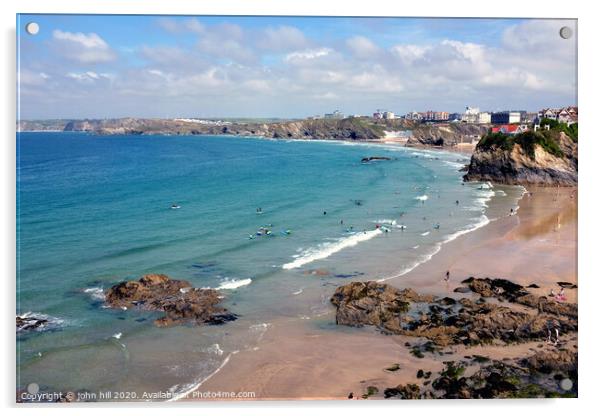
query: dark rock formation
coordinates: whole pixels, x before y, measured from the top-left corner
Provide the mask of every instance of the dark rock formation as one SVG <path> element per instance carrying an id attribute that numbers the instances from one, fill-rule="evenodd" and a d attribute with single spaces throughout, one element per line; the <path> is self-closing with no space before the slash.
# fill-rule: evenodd
<path id="1" fill-rule="evenodd" d="M 370 281 L 368 282 L 353 282 L 347 285 L 338 287 L 331 298 L 331 302 L 337 307 L 336 318 L 336 323 L 340 325 L 356 326 L 373 325 L 385 329 L 390 325 L 393 332 L 399 329 L 399 316 L 408 311 L 411 301 L 430 301 L 433 297 L 422 297 L 410 289 L 400 290 L 385 284 Z"/>
<path id="2" fill-rule="evenodd" d="M 463 361 L 453 361 L 445 362 L 445 367 L 431 383 L 432 388 L 421 388 L 414 384 L 400 385 L 384 390 L 384 398 L 419 399 L 480 399 L 503 398 L 528 398 L 577 397 L 576 384 L 571 383 L 571 387 L 567 390 L 563 389 L 556 380 L 561 379 L 577 380 L 577 352 L 571 352 L 545 353 L 541 352 L 527 358 L 516 360 L 512 362 L 492 361 L 485 365 L 479 366 L 478 370 L 469 376 L 465 376 L 465 370 L 474 363 Z M 554 367 L 551 369 L 541 365 L 542 361 Z M 557 371 L 555 377 L 550 373 Z"/>
<path id="3" fill-rule="evenodd" d="M 560 372 L 568 374 L 577 370 L 577 353 L 563 349 L 552 351 L 540 351 L 529 357 L 519 360 L 519 363 L 523 366 L 537 372 L 547 374 Z"/>
<path id="4" fill-rule="evenodd" d="M 522 286 L 504 279 L 494 279 L 486 278 L 480 279 L 470 278 L 461 282 L 468 284 L 468 288 L 484 297 L 496 297 L 506 301 L 520 304 L 534 308 L 536 308 L 541 312 L 552 314 L 564 315 L 576 319 L 578 315 L 578 306 L 575 304 L 560 302 L 544 297 L 538 297 L 530 293 Z"/>
<path id="5" fill-rule="evenodd" d="M 420 399 L 420 389 L 418 385 L 414 384 L 409 384 L 405 385 L 399 385 L 396 387 L 384 389 L 384 397 L 387 398 L 396 397 L 400 399 Z"/>
<path id="6" fill-rule="evenodd" d="M 17 332 L 26 331 L 37 330 L 42 328 L 46 326 L 50 323 L 49 320 L 44 317 L 40 317 L 32 315 L 24 315 L 22 316 L 16 316 L 16 328 Z"/>
<path id="7" fill-rule="evenodd" d="M 361 159 L 361 163 L 368 163 L 372 161 L 386 161 L 393 160 L 389 157 L 379 156 L 372 156 L 368 157 L 365 157 Z"/>
<path id="8" fill-rule="evenodd" d="M 466 280 L 472 290 L 484 297 L 501 296 L 505 300 L 533 308 L 531 312 L 487 302 L 462 298 L 457 301 L 449 297 L 437 298 L 430 296 L 422 296 L 410 289 L 397 289 L 387 284 L 375 282 L 354 282 L 337 288 L 331 299 L 331 303 L 336 307 L 336 323 L 340 325 L 357 326 L 372 325 L 387 333 L 426 338 L 438 347 L 456 344 L 475 344 L 490 343 L 495 341 L 507 343 L 547 338 L 548 330 L 557 328 L 561 334 L 577 330 L 576 305 L 562 304 L 533 296 L 521 286 L 503 279 L 470 279 Z M 415 346 L 416 356 L 424 355 L 425 348 Z M 429 349 L 435 350 L 432 344 Z"/>
<path id="9" fill-rule="evenodd" d="M 106 303 L 113 308 L 126 308 L 135 307 L 141 309 L 166 312 L 164 316 L 154 321 L 157 326 L 167 326 L 189 322 L 199 324 L 220 324 L 237 319 L 236 315 L 219 306 L 221 298 L 217 290 L 193 288 L 188 281 L 171 279 L 167 275 L 157 274 L 144 275 L 139 281 L 129 281 L 120 283 L 110 288 L 106 294 Z"/>

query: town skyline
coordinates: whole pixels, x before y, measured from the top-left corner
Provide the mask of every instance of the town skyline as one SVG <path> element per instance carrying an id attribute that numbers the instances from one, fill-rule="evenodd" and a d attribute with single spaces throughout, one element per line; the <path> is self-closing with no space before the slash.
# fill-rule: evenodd
<path id="1" fill-rule="evenodd" d="M 144 118 L 198 117 L 203 118 L 303 118 L 337 109 L 346 114 L 371 114 L 379 108 L 403 114 L 413 111 L 444 111 L 461 113 L 469 104 L 492 111 L 515 110 L 537 111 L 542 108 L 576 105 L 576 37 L 566 41 L 557 34 L 560 27 L 569 26 L 576 34 L 576 20 L 506 19 L 461 19 L 393 18 L 275 17 L 103 16 L 102 24 L 98 16 L 20 15 L 18 88 L 21 119 Z M 24 25 L 35 18 L 41 30 L 35 37 L 25 32 Z"/>

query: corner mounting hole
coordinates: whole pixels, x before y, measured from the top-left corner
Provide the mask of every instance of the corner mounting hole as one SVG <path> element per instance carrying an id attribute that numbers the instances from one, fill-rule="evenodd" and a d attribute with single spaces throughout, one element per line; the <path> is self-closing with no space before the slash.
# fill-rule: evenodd
<path id="1" fill-rule="evenodd" d="M 32 35 L 36 35 L 39 31 L 39 29 L 40 29 L 38 24 L 34 22 L 30 22 L 26 24 L 25 29 L 28 34 Z"/>
<path id="2" fill-rule="evenodd" d="M 569 39 L 572 36 L 573 32 L 571 28 L 567 26 L 565 26 L 561 28 L 559 32 L 561 38 L 565 39 Z"/>

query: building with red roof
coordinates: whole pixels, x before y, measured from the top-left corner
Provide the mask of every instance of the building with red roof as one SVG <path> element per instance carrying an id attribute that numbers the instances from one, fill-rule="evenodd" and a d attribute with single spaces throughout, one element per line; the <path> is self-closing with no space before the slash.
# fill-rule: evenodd
<path id="1" fill-rule="evenodd" d="M 507 124 L 503 125 L 497 126 L 491 128 L 492 133 L 515 134 L 521 132 L 520 126 L 516 124 Z"/>

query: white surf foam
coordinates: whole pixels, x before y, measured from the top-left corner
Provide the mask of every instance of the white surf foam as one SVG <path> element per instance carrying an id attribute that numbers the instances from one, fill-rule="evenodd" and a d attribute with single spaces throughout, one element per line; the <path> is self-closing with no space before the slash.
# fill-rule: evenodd
<path id="1" fill-rule="evenodd" d="M 457 162 L 449 161 L 444 160 L 443 163 L 454 168 L 455 169 L 459 169 L 464 167 L 465 165 L 461 163 Z"/>
<path id="2" fill-rule="evenodd" d="M 244 286 L 248 285 L 252 283 L 252 279 L 250 278 L 246 278 L 248 279 L 242 279 L 238 280 L 236 279 L 228 280 L 224 282 L 219 286 L 215 289 L 220 290 L 233 290 L 238 288 Z"/>
<path id="3" fill-rule="evenodd" d="M 91 287 L 83 290 L 83 294 L 84 293 L 88 295 L 93 299 L 96 300 L 104 301 L 105 300 L 105 296 L 104 291 L 102 287 Z"/>
<path id="4" fill-rule="evenodd" d="M 218 355 L 219 356 L 223 355 L 224 351 L 221 349 L 219 344 L 215 343 L 206 349 L 206 352 Z"/>
<path id="5" fill-rule="evenodd" d="M 197 389 L 208 380 L 220 371 L 229 361 L 232 355 L 236 354 L 240 351 L 236 350 L 231 352 L 217 368 L 210 374 L 201 380 L 197 382 L 190 383 L 181 387 L 178 385 L 173 386 L 169 391 L 174 391 L 172 397 L 165 401 L 169 402 L 176 401 L 186 397 Z"/>
<path id="6" fill-rule="evenodd" d="M 421 236 L 426 236 L 430 234 L 430 231 L 425 231 L 427 232 L 421 233 Z"/>
<path id="7" fill-rule="evenodd" d="M 393 219 L 378 219 L 380 220 L 373 221 L 371 222 L 378 224 L 385 224 L 394 226 L 397 225 L 397 221 Z"/>
<path id="8" fill-rule="evenodd" d="M 422 256 L 416 261 L 400 271 L 395 275 L 377 280 L 380 282 L 386 281 L 395 278 L 400 277 L 410 272 L 420 265 L 428 261 L 441 250 L 442 246 L 447 243 L 454 240 L 462 235 L 469 233 L 490 223 L 489 217 L 483 215 L 478 222 L 475 223 L 466 228 L 449 235 L 441 242 L 437 243 L 429 252 Z M 417 248 L 420 246 L 416 246 L 413 248 Z"/>
<path id="9" fill-rule="evenodd" d="M 301 256 L 297 258 L 293 261 L 285 264 L 281 267 L 286 270 L 297 268 L 314 261 L 324 259 L 346 248 L 352 247 L 361 242 L 369 240 L 377 236 L 383 232 L 379 229 L 369 231 L 359 232 L 347 237 L 340 238 L 335 241 L 321 244 L 317 247 L 308 249 L 303 252 Z"/>
<path id="10" fill-rule="evenodd" d="M 25 319 L 30 318 L 38 320 L 44 320 L 48 322 L 40 325 L 35 328 L 32 328 L 33 331 L 41 332 L 47 330 L 64 326 L 65 322 L 63 319 L 45 314 L 28 311 L 25 313 L 17 316 L 20 318 Z M 26 326 L 19 328 L 17 328 L 17 332 L 30 329 Z"/>

